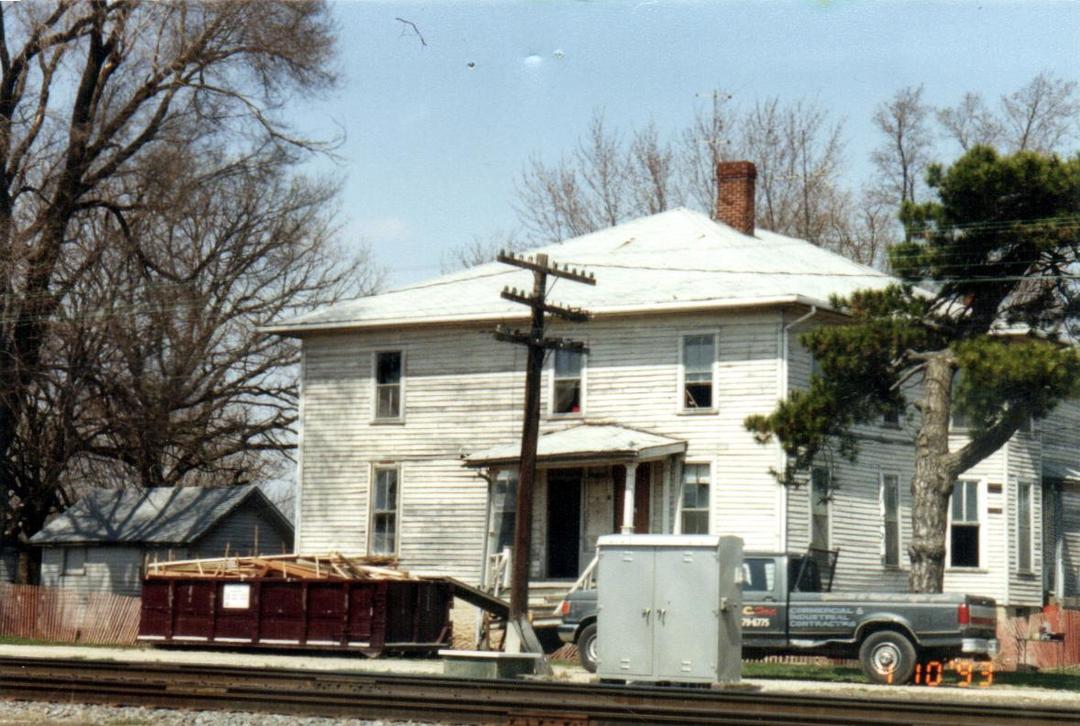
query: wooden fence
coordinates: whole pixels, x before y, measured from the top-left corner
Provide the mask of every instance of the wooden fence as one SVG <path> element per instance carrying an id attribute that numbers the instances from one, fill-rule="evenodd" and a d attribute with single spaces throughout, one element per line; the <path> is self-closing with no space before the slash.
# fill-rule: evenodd
<path id="1" fill-rule="evenodd" d="M 1000 665 L 1008 669 L 1031 666 L 1043 669 L 1080 665 L 1080 611 L 1062 608 L 1056 605 L 1051 605 L 1027 617 L 1013 616 L 998 620 L 998 638 L 1001 646 Z"/>
<path id="2" fill-rule="evenodd" d="M 102 593 L 82 593 L 68 589 L 0 583 L 0 636 L 69 643 L 121 644 L 126 645 L 136 643 L 141 609 L 141 598 Z"/>

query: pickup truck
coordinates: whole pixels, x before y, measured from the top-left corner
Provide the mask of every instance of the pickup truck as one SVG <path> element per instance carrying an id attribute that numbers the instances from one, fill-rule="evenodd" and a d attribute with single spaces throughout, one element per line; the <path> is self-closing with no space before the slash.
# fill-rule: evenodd
<path id="1" fill-rule="evenodd" d="M 995 600 L 989 598 L 960 594 L 931 594 L 831 592 L 831 562 L 823 567 L 816 556 L 761 553 L 746 553 L 743 561 L 743 657 L 754 658 L 770 655 L 807 654 L 846 658 L 858 657 L 863 672 L 873 683 L 902 684 L 911 680 L 917 663 L 927 659 L 943 662 L 956 658 L 988 659 L 997 653 Z M 596 590 L 580 590 L 569 594 L 559 607 L 562 622 L 558 629 L 561 640 L 577 644 L 583 666 L 592 673 L 596 668 Z"/>

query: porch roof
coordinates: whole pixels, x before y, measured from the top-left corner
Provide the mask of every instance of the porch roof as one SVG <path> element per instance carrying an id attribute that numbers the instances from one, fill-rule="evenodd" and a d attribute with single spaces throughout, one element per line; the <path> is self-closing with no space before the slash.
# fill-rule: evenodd
<path id="1" fill-rule="evenodd" d="M 669 455 L 686 452 L 687 445 L 685 441 L 613 424 L 582 424 L 539 436 L 537 448 L 537 463 L 543 465 L 578 463 L 589 461 L 614 461 L 629 462 L 660 458 Z M 519 461 L 521 441 L 514 441 L 471 453 L 465 457 L 464 465 L 478 468 Z"/>
<path id="2" fill-rule="evenodd" d="M 1044 478 L 1060 480 L 1072 484 L 1080 483 L 1080 467 L 1068 465 L 1053 461 L 1043 461 L 1042 472 Z"/>

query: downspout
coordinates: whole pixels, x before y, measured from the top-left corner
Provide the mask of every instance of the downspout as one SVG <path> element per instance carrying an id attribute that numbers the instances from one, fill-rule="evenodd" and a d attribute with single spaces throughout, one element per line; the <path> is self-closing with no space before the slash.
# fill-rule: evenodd
<path id="1" fill-rule="evenodd" d="M 294 493 L 294 502 L 293 525 L 294 543 L 293 550 L 296 555 L 302 553 L 301 544 L 301 525 L 303 480 L 305 404 L 306 350 L 302 340 L 298 390 L 298 422 L 297 445 L 297 475 Z"/>
<path id="2" fill-rule="evenodd" d="M 789 343 L 790 333 L 793 328 L 810 319 L 818 313 L 817 305 L 812 305 L 807 313 L 781 328 L 780 335 L 780 348 L 782 352 L 780 364 L 779 385 L 779 401 L 787 401 L 789 386 L 789 362 L 790 347 Z M 788 505 L 788 492 L 786 486 L 780 485 L 780 552 L 787 553 L 788 543 L 787 523 Z M 786 459 L 782 445 L 777 441 L 778 459 L 777 471 L 782 472 L 786 466 Z"/>

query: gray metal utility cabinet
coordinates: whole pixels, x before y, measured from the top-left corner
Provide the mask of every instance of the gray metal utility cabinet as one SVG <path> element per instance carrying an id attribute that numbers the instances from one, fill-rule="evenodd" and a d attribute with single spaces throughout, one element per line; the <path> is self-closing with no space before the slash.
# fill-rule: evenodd
<path id="1" fill-rule="evenodd" d="M 737 683 L 741 675 L 741 597 L 742 539 L 734 536 L 688 535 L 611 535 L 598 538 L 597 594 L 598 598 L 598 676 L 602 679 L 703 683 Z"/>

